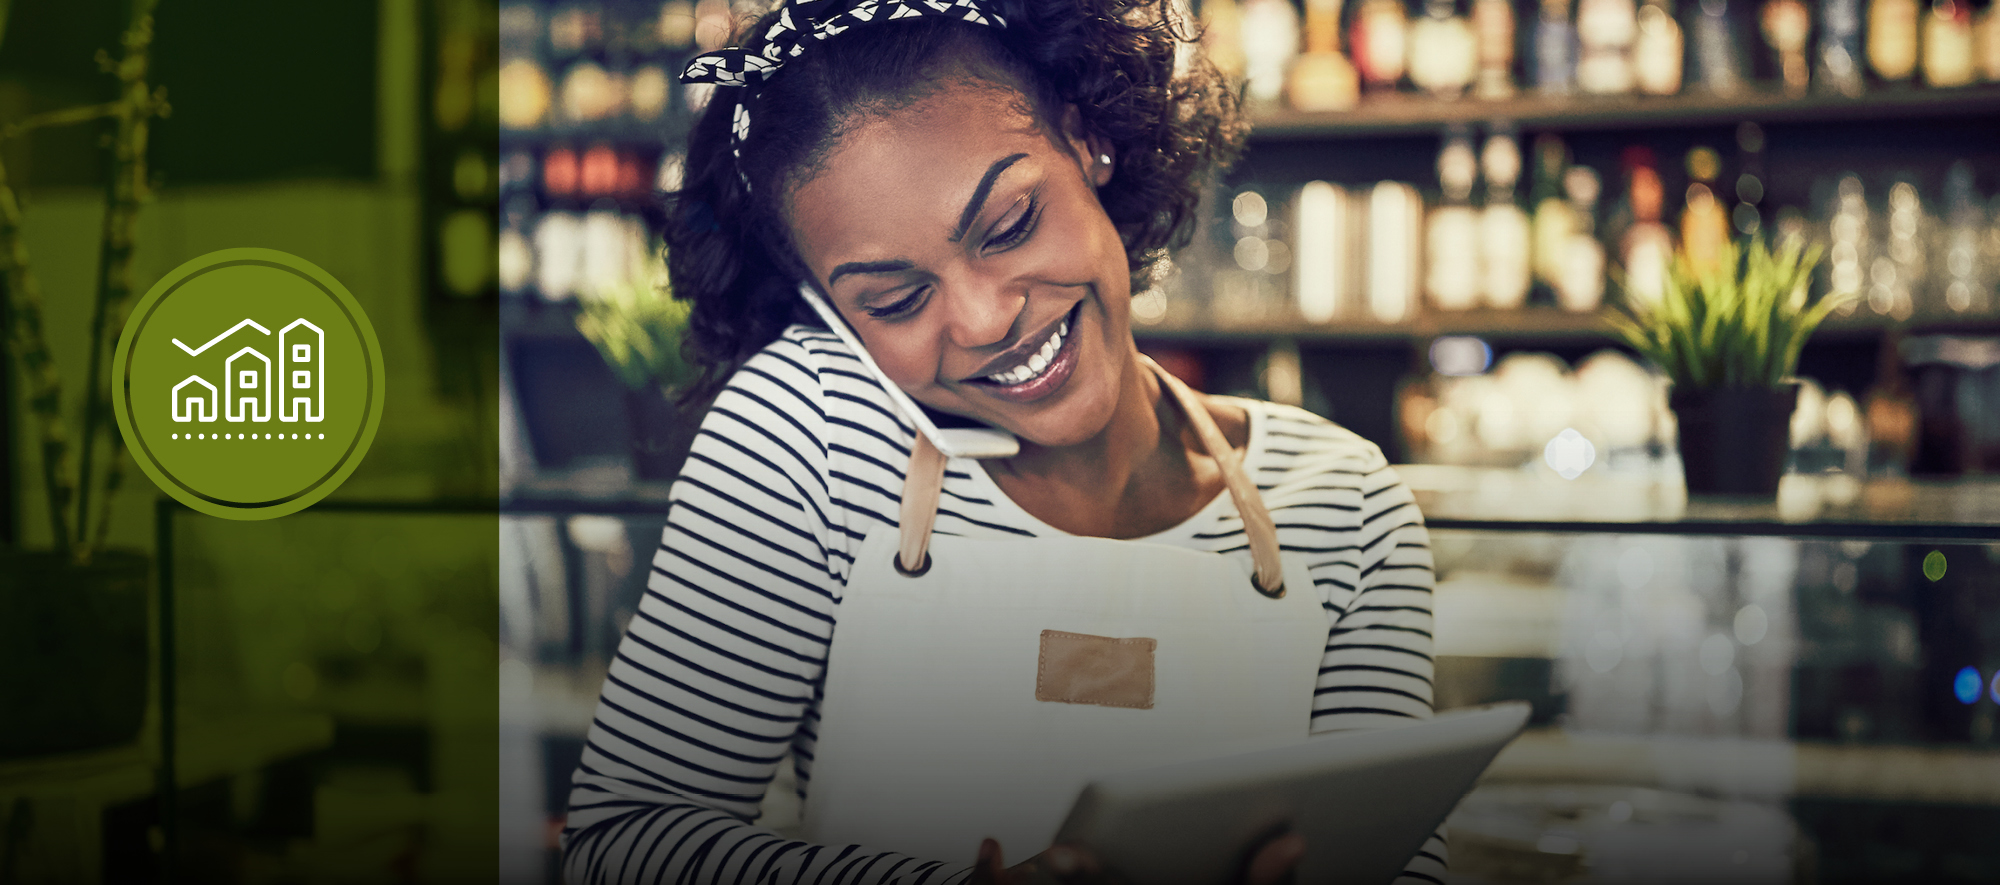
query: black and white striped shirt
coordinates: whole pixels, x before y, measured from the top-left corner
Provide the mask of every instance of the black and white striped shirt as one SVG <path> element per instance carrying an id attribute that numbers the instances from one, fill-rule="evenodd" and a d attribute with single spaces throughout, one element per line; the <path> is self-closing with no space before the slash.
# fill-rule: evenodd
<path id="1" fill-rule="evenodd" d="M 913 432 L 850 350 L 829 333 L 796 325 L 746 363 L 713 404 L 672 493 L 672 506 L 645 595 L 612 662 L 573 788 L 563 841 L 568 882 L 933 883 L 962 882 L 972 859 L 952 864 L 788 840 L 751 824 L 778 764 L 790 752 L 802 796 L 809 790 L 824 665 L 854 555 L 869 530 L 894 525 Z M 1373 444 L 1305 410 L 1242 400 L 1251 417 L 1245 469 L 1260 487 L 1287 555 L 1305 557 L 1331 627 L 1313 699 L 1312 731 L 1364 728 L 1432 713 L 1432 561 L 1426 531 L 1410 493 Z M 976 462 L 950 461 L 934 531 L 974 539 L 1060 535 L 1008 499 Z M 1192 518 L 1147 540 L 1250 559 L 1243 528 L 1226 493 Z M 1444 872 L 1444 840 L 1434 835 L 1411 863 L 1401 883 L 1440 882 Z"/>

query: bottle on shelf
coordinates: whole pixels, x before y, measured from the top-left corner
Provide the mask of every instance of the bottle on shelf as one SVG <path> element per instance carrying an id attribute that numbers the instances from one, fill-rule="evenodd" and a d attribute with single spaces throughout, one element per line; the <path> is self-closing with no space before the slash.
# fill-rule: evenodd
<path id="1" fill-rule="evenodd" d="M 1809 66 L 1807 62 L 1807 51 L 1812 25 L 1810 12 L 1803 0 L 1766 0 L 1760 12 L 1760 29 L 1765 41 L 1774 54 L 1784 91 L 1791 96 L 1805 95 L 1809 86 Z"/>
<path id="2" fill-rule="evenodd" d="M 1540 93 L 1552 95 L 1566 95 L 1574 90 L 1578 36 L 1570 16 L 1571 0 L 1540 0 L 1540 10 L 1534 35 L 1534 84 Z"/>
<path id="3" fill-rule="evenodd" d="M 1288 92 L 1292 107 L 1302 111 L 1335 111 L 1351 109 L 1358 101 L 1358 76 L 1352 64 L 1339 50 L 1339 40 L 1342 0 L 1307 0 L 1305 8 L 1305 51 L 1292 62 Z"/>
<path id="4" fill-rule="evenodd" d="M 1628 180 L 1626 200 L 1633 220 L 1619 241 L 1623 269 L 1624 291 L 1628 299 L 1643 304 L 1657 304 L 1663 297 L 1674 248 L 1672 234 L 1662 221 L 1664 190 L 1651 150 L 1636 146 L 1625 153 Z"/>
<path id="5" fill-rule="evenodd" d="M 1673 14 L 1670 0 L 1648 0 L 1637 12 L 1637 30 L 1633 50 L 1634 80 L 1640 92 L 1652 95 L 1676 95 L 1682 87 L 1684 45 L 1682 31 Z"/>
<path id="6" fill-rule="evenodd" d="M 1633 0 L 1578 0 L 1576 28 L 1580 47 L 1575 79 L 1582 92 L 1593 94 L 1621 94 L 1631 92 L 1635 85 L 1632 51 L 1637 32 L 1637 11 Z"/>
<path id="7" fill-rule="evenodd" d="M 1987 281 L 1994 269 L 1981 260 L 1981 240 L 1987 229 L 1985 213 L 1976 193 L 1973 166 L 1968 162 L 1960 159 L 1949 168 L 1945 181 L 1945 228 L 1941 243 L 1944 309 L 1954 314 L 1984 314 L 1990 310 L 1991 292 Z"/>
<path id="8" fill-rule="evenodd" d="M 1697 82 L 1704 90 L 1720 95 L 1734 94 L 1745 86 L 1744 63 L 1740 42 L 1730 8 L 1730 0 L 1698 0 L 1692 19 L 1693 58 L 1696 64 Z"/>
<path id="9" fill-rule="evenodd" d="M 1571 232 L 1560 256 L 1561 266 L 1554 286 L 1559 307 L 1572 312 L 1593 312 L 1601 305 L 1604 289 L 1606 262 L 1604 246 L 1596 237 L 1595 222 L 1596 207 L 1601 191 L 1601 182 L 1595 171 L 1587 166 L 1573 164 L 1564 173 L 1564 190 L 1571 206 Z"/>
<path id="10" fill-rule="evenodd" d="M 1516 203 L 1516 187 L 1523 164 L 1518 142 L 1511 130 L 1502 129 L 1489 135 L 1481 152 L 1481 169 L 1487 183 L 1486 202 L 1480 214 L 1478 255 L 1481 293 L 1486 306 L 1501 309 L 1518 309 L 1525 305 L 1532 281 L 1531 224 L 1526 212 Z"/>
<path id="11" fill-rule="evenodd" d="M 1228 203 L 1229 260 L 1214 270 L 1209 307 L 1214 319 L 1224 324 L 1266 322 L 1292 314 L 1289 292 L 1292 248 L 1285 238 L 1290 234 L 1282 205 L 1275 211 L 1263 193 L 1255 186 L 1237 192 Z"/>
<path id="12" fill-rule="evenodd" d="M 1883 254 L 1877 256 L 1871 271 L 1870 305 L 1882 313 L 1900 320 L 1909 318 L 1914 312 L 1914 294 L 1922 289 L 1928 277 L 1927 248 L 1930 219 L 1913 181 L 1906 177 L 1900 176 L 1891 184 L 1888 195 L 1887 235 Z"/>
<path id="13" fill-rule="evenodd" d="M 1686 168 L 1691 180 L 1687 190 L 1681 220 L 1681 241 L 1689 263 L 1698 270 L 1713 267 L 1720 259 L 1731 238 L 1729 213 L 1713 190 L 1720 171 L 1720 156 L 1712 149 L 1701 145 L 1689 150 L 1686 160 Z"/>
<path id="14" fill-rule="evenodd" d="M 634 16 L 625 32 L 631 35 L 629 48 L 632 58 L 626 74 L 626 113 L 631 122 L 641 127 L 651 127 L 662 121 L 670 110 L 677 85 L 677 70 L 674 65 L 680 31 L 686 30 L 686 39 L 692 40 L 692 9 L 683 3 L 684 10 L 674 14 L 673 19 L 678 24 L 670 29 L 667 25 L 669 2 L 648 17 Z"/>
<path id="15" fill-rule="evenodd" d="M 1850 315 L 1858 298 L 1863 294 L 1867 268 L 1870 262 L 1871 242 L 1869 230 L 1869 213 L 1862 182 L 1858 175 L 1848 173 L 1838 181 L 1828 223 L 1830 245 L 1828 250 L 1827 275 L 1829 296 L 1845 299 L 1845 305 L 1836 311 Z"/>
<path id="16" fill-rule="evenodd" d="M 1409 24 L 1403 0 L 1362 0 L 1354 21 L 1350 42 L 1355 64 L 1366 87 L 1373 91 L 1394 91 L 1406 72 Z"/>
<path id="17" fill-rule="evenodd" d="M 1461 129 L 1447 133 L 1436 164 L 1443 201 L 1426 218 L 1426 258 L 1425 289 L 1433 305 L 1441 310 L 1458 311 L 1476 307 L 1480 298 L 1479 238 L 1479 215 L 1469 202 L 1477 180 L 1478 162 L 1469 133 Z"/>
<path id="18" fill-rule="evenodd" d="M 1974 25 L 1974 54 L 1981 78 L 1987 82 L 2000 82 L 2000 3 L 1989 3 L 1985 10 L 1977 15 Z"/>
<path id="19" fill-rule="evenodd" d="M 552 101 L 552 92 L 547 73 L 539 62 L 528 58 L 517 58 L 502 64 L 498 75 L 499 118 L 503 127 L 512 130 L 531 130 L 539 128 L 545 120 Z"/>
<path id="20" fill-rule="evenodd" d="M 1820 6 L 1819 32 L 1814 79 L 1823 89 L 1851 96 L 1858 96 L 1865 90 L 1865 83 L 1861 69 L 1862 46 L 1861 13 L 1863 0 L 1823 0 Z"/>
<path id="21" fill-rule="evenodd" d="M 656 25 L 659 44 L 668 53 L 686 53 L 694 45 L 696 24 L 695 6 L 689 0 L 666 0 L 660 7 Z"/>
<path id="22" fill-rule="evenodd" d="M 1971 11 L 1968 0 L 1934 0 L 1925 14 L 1922 39 L 1922 67 L 1926 86 L 1946 88 L 1968 85 L 1975 81 L 1974 35 Z"/>
<path id="23" fill-rule="evenodd" d="M 1765 146 L 1765 135 L 1762 127 L 1752 121 L 1738 125 L 1736 136 L 1739 151 L 1738 174 L 1735 182 L 1734 191 L 1737 201 L 1731 213 L 1731 220 L 1736 231 L 1744 235 L 1755 236 L 1763 229 L 1763 217 L 1761 203 L 1765 195 L 1763 154 Z"/>
<path id="24" fill-rule="evenodd" d="M 1298 15 L 1289 0 L 1245 0 L 1242 9 L 1242 32 L 1249 100 L 1255 105 L 1269 106 L 1281 100 L 1286 84 L 1286 75 L 1298 50 L 1299 38 Z"/>
<path id="25" fill-rule="evenodd" d="M 1543 295 L 1531 296 L 1536 303 L 1554 303 L 1563 277 L 1566 253 L 1577 226 L 1574 205 L 1565 192 L 1563 179 L 1569 165 L 1567 148 L 1558 136 L 1544 132 L 1535 139 L 1536 172 L 1529 200 L 1533 212 L 1532 221 L 1534 288 Z"/>
<path id="26" fill-rule="evenodd" d="M 1200 5 L 1202 29 L 1201 39 L 1204 51 L 1211 64 L 1231 83 L 1240 83 L 1246 75 L 1247 60 L 1245 54 L 1242 10 L 1236 0 L 1209 0 Z"/>
<path id="27" fill-rule="evenodd" d="M 1898 475 L 1906 472 L 1915 449 L 1917 424 L 1916 404 L 1900 356 L 1902 335 L 1893 331 L 1884 335 L 1878 355 L 1877 378 L 1865 395 L 1863 406 L 1868 442 L 1867 471 L 1872 475 Z"/>
<path id="28" fill-rule="evenodd" d="M 1423 202 L 1414 187 L 1402 182 L 1383 181 L 1377 183 L 1369 194 L 1367 230 L 1367 302 L 1370 315 L 1379 322 L 1394 323 L 1406 319 L 1415 305 L 1420 284 Z"/>
<path id="29" fill-rule="evenodd" d="M 1472 23 L 1476 35 L 1479 66 L 1475 90 L 1477 96 L 1484 99 L 1499 99 L 1511 97 L 1516 91 L 1513 72 L 1516 32 L 1515 8 L 1511 0 L 1473 0 Z"/>
<path id="30" fill-rule="evenodd" d="M 1457 99 L 1470 87 L 1478 73 L 1479 51 L 1477 39 L 1470 19 L 1459 13 L 1456 0 L 1425 0 L 1425 14 L 1411 25 L 1409 37 L 1408 74 L 1412 84 L 1439 99 Z"/>
<path id="31" fill-rule="evenodd" d="M 1308 323 L 1327 323 L 1348 312 L 1352 298 L 1350 282 L 1355 272 L 1350 252 L 1355 233 L 1349 219 L 1353 212 L 1348 192 L 1341 187 L 1322 181 L 1312 181 L 1301 187 L 1293 202 L 1294 299 L 1298 313 Z"/>
<path id="32" fill-rule="evenodd" d="M 1866 34 L 1866 47 L 1869 64 L 1879 78 L 1888 83 L 1895 84 L 1907 82 L 1918 65 L 1919 20 L 1918 0 L 1869 0 Z"/>

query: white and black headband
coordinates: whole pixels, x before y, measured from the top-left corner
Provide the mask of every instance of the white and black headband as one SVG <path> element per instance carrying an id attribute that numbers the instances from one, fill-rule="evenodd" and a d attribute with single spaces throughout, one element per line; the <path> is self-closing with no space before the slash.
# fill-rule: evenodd
<path id="1" fill-rule="evenodd" d="M 752 109 L 760 87 L 786 63 L 814 44 L 864 24 L 929 16 L 942 16 L 979 25 L 1005 27 L 1005 20 L 976 0 L 786 0 L 773 24 L 764 33 L 764 44 L 756 51 L 733 46 L 694 57 L 681 74 L 682 83 L 740 87 L 745 89 L 736 106 L 731 126 L 731 149 L 739 177 L 748 192 L 750 183 L 742 168 L 742 146 L 750 131 Z"/>

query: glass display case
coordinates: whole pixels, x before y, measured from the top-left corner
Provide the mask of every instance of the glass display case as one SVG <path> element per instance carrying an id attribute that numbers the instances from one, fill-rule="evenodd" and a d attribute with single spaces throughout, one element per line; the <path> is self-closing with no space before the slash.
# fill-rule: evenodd
<path id="1" fill-rule="evenodd" d="M 1439 709 L 1521 698 L 1535 705 L 1531 729 L 1504 753 L 1449 821 L 1454 880 L 1466 883 L 1591 882 L 1985 882 L 2000 877 L 2000 850 L 1986 837 L 2000 818 L 2000 479 L 1939 483 L 1788 476 L 1777 501 L 1688 500 L 1678 484 L 1596 472 L 1566 481 L 1548 467 L 1524 470 L 1413 465 L 1399 468 L 1427 514 L 1439 579 L 1434 598 Z M 554 874 L 554 840 L 607 659 L 643 592 L 665 514 L 649 496 L 635 493 L 566 502 L 515 500 L 502 520 L 502 812 L 506 846 Z M 794 787 L 784 775 L 768 794 L 762 823 L 782 830 L 797 820 Z"/>
<path id="2" fill-rule="evenodd" d="M 1977 882 L 2000 877 L 2000 854 L 1987 836 L 2000 821 L 2000 580 L 2000 481 L 1922 482 L 1791 476 L 1775 502 L 1688 501 L 1677 485 L 1601 476 L 1565 482 L 1550 471 L 1503 471 L 1414 466 L 1402 468 L 1427 513 L 1438 571 L 1435 628 L 1439 709 L 1504 699 L 1527 699 L 1536 705 L 1532 728 L 1504 752 L 1450 821 L 1454 873 L 1466 882 Z"/>

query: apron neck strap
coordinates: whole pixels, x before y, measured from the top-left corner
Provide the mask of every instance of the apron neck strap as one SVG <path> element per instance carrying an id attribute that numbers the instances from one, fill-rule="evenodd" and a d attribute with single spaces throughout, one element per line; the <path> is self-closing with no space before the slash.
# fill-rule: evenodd
<path id="1" fill-rule="evenodd" d="M 1141 364 L 1154 374 L 1188 421 L 1208 455 L 1216 461 L 1242 521 L 1255 566 L 1253 584 L 1260 593 L 1272 598 L 1284 597 L 1283 566 L 1274 523 L 1254 483 L 1244 471 L 1240 457 L 1221 432 L 1198 395 L 1148 357 L 1141 355 Z M 921 431 L 915 437 L 899 511 L 899 547 L 894 567 L 905 576 L 923 575 L 931 565 L 927 547 L 933 530 L 947 459 Z"/>
<path id="2" fill-rule="evenodd" d="M 1264 504 L 1256 486 L 1243 469 L 1242 460 L 1221 432 L 1199 396 L 1184 383 L 1149 358 L 1141 354 L 1142 363 L 1153 371 L 1164 389 L 1172 396 L 1204 447 L 1220 468 L 1227 488 L 1242 521 L 1255 566 L 1254 583 L 1259 592 L 1272 598 L 1280 598 L 1285 594 L 1284 575 L 1274 521 Z"/>

